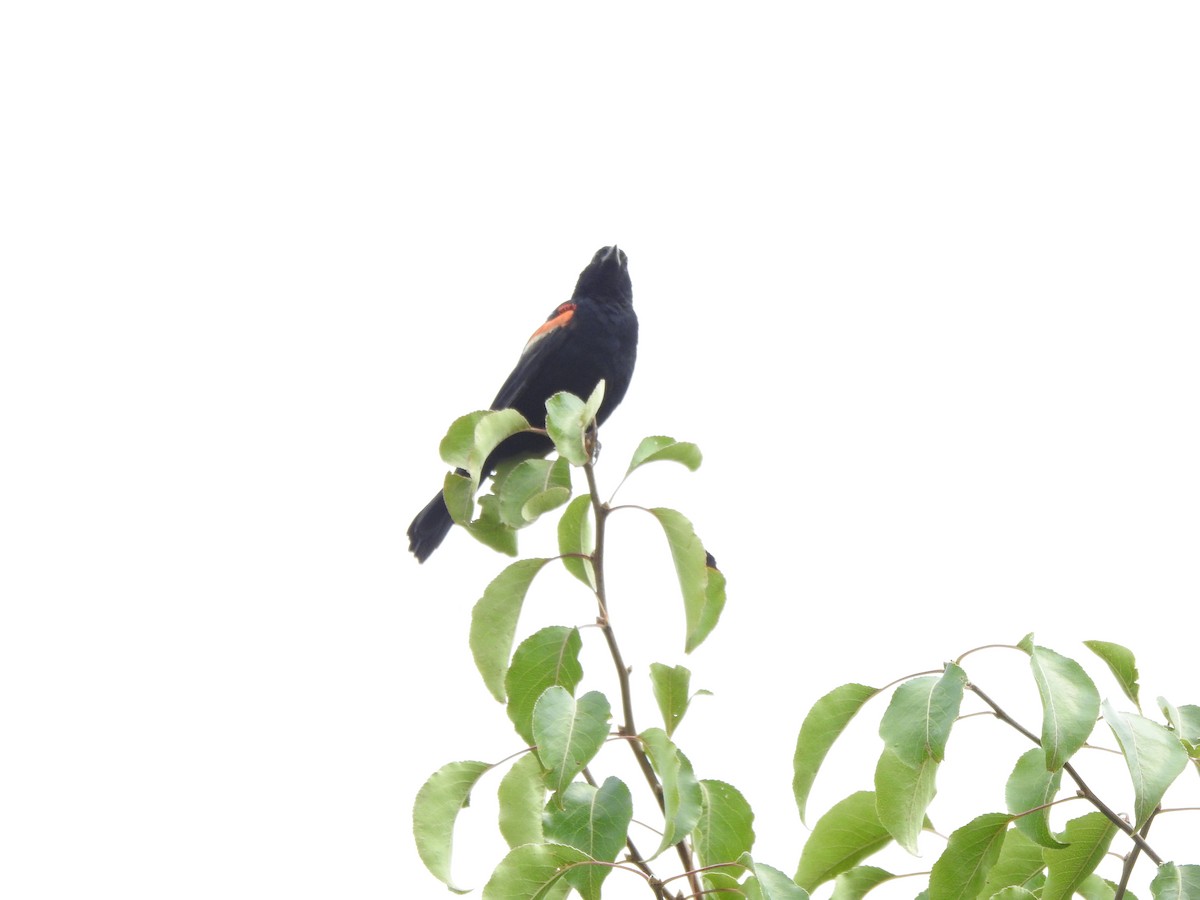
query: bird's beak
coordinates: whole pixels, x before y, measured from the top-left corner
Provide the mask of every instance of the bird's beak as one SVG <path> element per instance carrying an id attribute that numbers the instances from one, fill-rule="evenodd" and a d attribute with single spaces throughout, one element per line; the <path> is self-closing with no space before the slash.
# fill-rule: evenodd
<path id="1" fill-rule="evenodd" d="M 615 244 L 607 248 L 601 259 L 601 263 L 606 263 L 611 260 L 616 262 L 619 267 L 623 266 L 624 254 L 620 251 L 618 246 Z"/>

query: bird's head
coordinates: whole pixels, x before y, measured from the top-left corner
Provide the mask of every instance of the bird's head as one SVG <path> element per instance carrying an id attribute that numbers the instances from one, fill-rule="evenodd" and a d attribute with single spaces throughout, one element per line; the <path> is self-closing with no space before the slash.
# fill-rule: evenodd
<path id="1" fill-rule="evenodd" d="M 602 302 L 612 302 L 628 305 L 632 305 L 632 289 L 628 269 L 628 260 L 626 254 L 615 245 L 598 249 L 589 265 L 581 272 L 574 293 L 575 300 L 585 297 Z"/>

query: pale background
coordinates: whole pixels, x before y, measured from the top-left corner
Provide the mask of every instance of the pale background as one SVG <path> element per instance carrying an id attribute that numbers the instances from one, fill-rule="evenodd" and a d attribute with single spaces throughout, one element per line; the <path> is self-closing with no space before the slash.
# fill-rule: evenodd
<path id="1" fill-rule="evenodd" d="M 407 554 L 403 530 L 441 480 L 436 444 L 454 416 L 488 403 L 530 331 L 564 298 L 595 249 L 617 241 L 628 253 L 643 334 L 634 386 L 603 436 L 600 479 L 611 488 L 640 437 L 661 432 L 701 444 L 703 469 L 648 468 L 624 488 L 625 501 L 676 506 L 691 517 L 729 577 L 729 606 L 716 633 L 688 659 L 666 546 L 636 513 L 613 519 L 613 615 L 644 699 L 648 662 L 686 663 L 716 696 L 699 701 L 677 736 L 701 774 L 738 784 L 757 811 L 758 857 L 791 873 L 804 837 L 789 790 L 794 734 L 811 702 L 845 680 L 880 685 L 991 641 L 1037 640 L 1087 662 L 1106 697 L 1119 692 L 1078 640 L 1119 640 L 1139 653 L 1146 701 L 1200 702 L 1196 665 L 1200 460 L 1197 245 L 1200 234 L 1199 14 L 1193 4 L 577 4 L 502 6 L 256 3 L 10 4 L 0 18 L 1 423 L 0 895 L 13 898 L 444 897 L 416 859 L 409 830 L 412 798 L 426 776 L 450 759 L 500 760 L 519 744 L 473 670 L 465 640 L 471 604 L 505 561 L 457 532 L 423 568 Z M 947 833 L 969 812 L 1002 808 L 1001 780 L 1025 744 L 997 724 L 972 718 L 953 737 L 933 820 Z M 478 888 L 499 858 L 491 777 L 464 818 L 456 876 Z M 865 749 L 818 780 L 809 819 L 870 779 L 880 703 L 851 732 Z M 579 587 L 556 571 L 539 581 L 520 632 L 594 615 Z M 1032 702 L 1025 662 L 1009 650 L 969 657 L 969 674 L 1019 709 Z M 1200 813 L 1162 817 L 1153 842 L 1166 856 L 1199 863 Z M 589 686 L 611 691 L 611 669 L 587 631 Z M 942 844 L 927 836 L 922 859 L 890 858 L 895 868 L 926 869 Z M 553 552 L 546 525 L 523 537 L 528 554 Z M 622 772 L 629 754 L 614 746 L 595 769 Z M 613 896 L 650 896 L 638 881 L 613 879 Z M 1091 753 L 1082 765 L 1119 774 L 1118 759 Z M 1194 771 L 1179 799 L 1199 805 Z"/>

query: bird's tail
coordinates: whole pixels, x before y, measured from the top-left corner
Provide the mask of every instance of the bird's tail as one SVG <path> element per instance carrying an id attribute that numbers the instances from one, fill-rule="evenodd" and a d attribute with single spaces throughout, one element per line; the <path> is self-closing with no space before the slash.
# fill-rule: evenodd
<path id="1" fill-rule="evenodd" d="M 453 522 L 444 500 L 443 493 L 439 492 L 414 519 L 408 529 L 407 533 L 410 540 L 410 550 L 420 562 L 424 562 L 442 542 L 452 527 Z"/>

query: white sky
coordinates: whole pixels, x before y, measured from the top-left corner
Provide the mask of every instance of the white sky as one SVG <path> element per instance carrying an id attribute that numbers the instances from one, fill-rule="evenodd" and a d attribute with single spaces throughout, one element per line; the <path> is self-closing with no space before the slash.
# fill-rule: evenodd
<path id="1" fill-rule="evenodd" d="M 638 725 L 656 724 L 644 674 L 648 662 L 686 663 L 716 696 L 699 701 L 677 736 L 701 775 L 736 783 L 757 810 L 758 857 L 791 873 L 804 835 L 791 800 L 791 756 L 798 723 L 817 696 L 850 679 L 880 685 L 983 644 L 1037 632 L 1039 641 L 1083 660 L 1082 639 L 1118 640 L 1138 652 L 1146 701 L 1200 702 L 1195 663 L 1200 486 L 1197 242 L 1200 237 L 1200 62 L 1195 5 L 1001 4 L 624 5 L 298 4 L 15 4 L 0 16 L 2 316 L 0 330 L 3 628 L 0 632 L 0 894 L 9 897 L 443 897 L 416 860 L 410 834 L 411 800 L 426 775 L 452 759 L 500 760 L 519 745 L 473 670 L 466 641 L 471 604 L 505 561 L 456 532 L 425 567 L 407 555 L 403 529 L 441 481 L 437 442 L 453 417 L 488 402 L 522 346 L 598 247 L 617 241 L 628 253 L 642 332 L 639 365 L 627 401 L 604 431 L 600 482 L 612 487 L 641 436 L 661 432 L 700 443 L 707 460 L 698 474 L 652 467 L 625 486 L 624 501 L 678 507 L 693 520 L 730 579 L 725 621 L 688 659 L 666 546 L 637 514 L 613 519 L 611 588 L 618 632 L 642 694 Z M 1024 745 L 996 724 L 973 718 L 952 738 L 934 822 L 949 832 L 961 793 L 969 813 L 1001 808 L 1003 794 L 969 764 L 990 761 L 999 784 Z M 479 887 L 498 858 L 489 780 L 463 821 L 457 879 Z M 520 630 L 592 620 L 588 599 L 557 571 L 538 583 Z M 809 819 L 870 780 L 880 703 L 855 732 L 867 749 L 817 782 Z M 1018 707 L 1031 699 L 1026 666 L 1016 654 L 998 651 L 969 658 L 968 674 Z M 1157 823 L 1154 843 L 1166 856 L 1196 863 L 1197 813 Z M 608 661 L 588 655 L 586 685 L 611 692 Z M 526 554 L 553 552 L 548 525 L 524 536 Z M 595 770 L 622 773 L 628 753 L 614 747 Z M 1086 658 L 1104 695 L 1119 699 L 1112 678 Z M 927 868 L 941 844 L 929 837 L 924 858 L 894 865 Z M 1191 772 L 1181 802 L 1200 803 Z M 632 879 L 617 896 L 649 896 Z"/>

